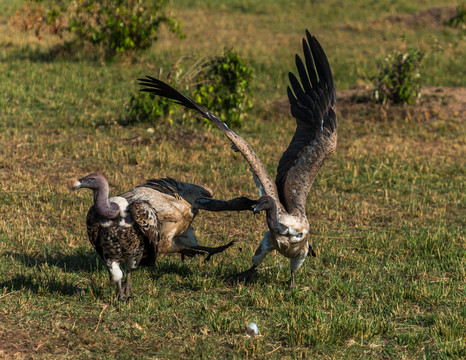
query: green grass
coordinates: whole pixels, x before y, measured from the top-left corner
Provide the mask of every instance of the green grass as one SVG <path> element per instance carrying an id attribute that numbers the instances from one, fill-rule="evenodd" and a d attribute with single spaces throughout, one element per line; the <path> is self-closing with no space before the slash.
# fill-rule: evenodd
<path id="1" fill-rule="evenodd" d="M 183 1 L 169 3 L 174 15 L 185 22 L 186 41 L 164 32 L 154 47 L 136 59 L 124 59 L 105 64 L 95 54 L 81 50 L 72 56 L 50 52 L 57 40 L 46 38 L 38 41 L 32 36 L 12 31 L 5 18 L 21 5 L 21 1 L 0 3 L 0 230 L 0 358 L 161 358 L 208 358 L 457 359 L 465 357 L 465 164 L 464 89 L 433 91 L 430 87 L 466 86 L 463 61 L 466 54 L 462 32 L 418 16 L 431 7 L 457 8 L 455 1 L 382 1 L 363 8 L 363 2 L 299 2 L 291 7 L 283 0 L 273 1 L 265 8 L 255 1 Z M 161 124 L 150 133 L 145 125 L 121 127 L 118 123 L 140 76 L 167 71 L 182 54 L 200 57 L 233 45 L 255 69 L 254 90 L 255 105 L 240 133 L 252 144 L 272 174 L 295 129 L 284 99 L 288 70 L 294 70 L 293 59 L 307 27 L 324 45 L 334 71 L 338 90 L 339 142 L 337 152 L 324 166 L 310 192 L 307 205 L 311 226 L 311 241 L 319 256 L 307 260 L 297 274 L 298 289 L 290 290 L 284 283 L 289 277 L 288 261 L 277 254 L 268 255 L 253 283 L 233 285 L 222 278 L 250 266 L 251 257 L 266 229 L 265 218 L 248 214 L 201 213 L 193 224 L 202 244 L 212 245 L 237 240 L 235 246 L 204 264 L 201 258 L 182 261 L 175 257 L 161 257 L 155 267 L 138 270 L 133 277 L 135 297 L 127 304 L 119 304 L 105 268 L 87 240 L 84 219 L 92 200 L 91 192 L 71 192 L 72 181 L 95 170 L 106 174 L 113 194 L 121 193 L 151 177 L 169 176 L 211 187 L 221 200 L 241 195 L 257 196 L 247 165 L 217 130 L 192 127 L 182 129 Z M 416 46 L 425 51 L 427 88 L 419 106 L 383 107 L 369 103 L 351 101 L 353 93 L 364 94 L 366 90 L 340 91 L 369 84 L 379 58 L 402 46 Z M 262 334 L 248 339 L 245 329 L 249 321 L 256 322 Z"/>

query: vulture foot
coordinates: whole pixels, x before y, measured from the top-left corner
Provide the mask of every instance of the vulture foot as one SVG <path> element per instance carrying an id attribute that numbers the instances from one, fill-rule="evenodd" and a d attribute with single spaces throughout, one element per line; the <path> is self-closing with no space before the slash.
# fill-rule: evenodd
<path id="1" fill-rule="evenodd" d="M 253 276 L 257 273 L 256 267 L 258 267 L 256 265 L 252 265 L 252 267 L 245 271 L 235 274 L 230 277 L 230 279 L 236 282 L 242 282 L 247 283 L 251 281 Z"/>
<path id="2" fill-rule="evenodd" d="M 177 249 L 177 252 L 180 253 L 181 257 L 181 260 L 184 261 L 185 257 L 191 257 L 191 258 L 197 255 L 205 255 L 205 252 L 197 250 L 196 250 L 193 248 L 184 248 L 180 249 Z"/>
<path id="3" fill-rule="evenodd" d="M 213 247 L 197 246 L 193 248 L 200 251 L 203 251 L 208 254 L 204 260 L 205 262 L 209 260 L 210 259 L 212 255 L 223 252 L 224 251 L 228 248 L 233 245 L 235 241 L 234 240 L 230 242 L 229 243 L 222 246 L 217 247 Z"/>
<path id="4" fill-rule="evenodd" d="M 292 274 L 290 280 L 286 281 L 286 285 L 288 285 L 290 289 L 296 288 L 296 283 L 294 274 Z"/>
<path id="5" fill-rule="evenodd" d="M 117 300 L 120 302 L 125 302 L 129 300 L 130 296 L 127 295 L 126 290 L 127 287 L 126 282 L 124 286 L 122 286 L 120 282 L 118 285 Z"/>
<path id="6" fill-rule="evenodd" d="M 193 257 L 197 255 L 207 255 L 204 261 L 208 261 L 212 255 L 223 252 L 224 251 L 228 248 L 233 245 L 235 241 L 231 241 L 231 242 L 222 246 L 217 247 L 213 247 L 199 246 L 201 245 L 190 247 L 192 248 L 186 248 L 180 249 L 177 251 L 181 254 L 181 258 L 183 261 L 185 257 Z"/>
<path id="7" fill-rule="evenodd" d="M 132 296 L 133 293 L 131 285 L 129 281 L 126 281 L 124 285 L 124 293 L 126 297 L 126 300 L 129 300 Z"/>

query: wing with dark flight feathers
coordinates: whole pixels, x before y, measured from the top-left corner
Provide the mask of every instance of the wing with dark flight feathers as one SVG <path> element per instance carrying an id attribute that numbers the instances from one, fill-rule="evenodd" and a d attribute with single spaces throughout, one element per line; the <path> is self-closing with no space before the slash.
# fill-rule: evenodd
<path id="1" fill-rule="evenodd" d="M 259 180 L 266 194 L 275 199 L 280 208 L 278 192 L 275 183 L 270 175 L 269 175 L 261 161 L 247 141 L 232 130 L 224 123 L 200 105 L 196 103 L 162 81 L 147 75 L 145 79 L 139 79 L 139 84 L 144 87 L 140 91 L 150 92 L 160 96 L 172 99 L 177 103 L 188 108 L 198 111 L 202 116 L 210 121 L 225 134 L 226 137 L 233 143 L 235 151 L 239 151 L 250 165 L 253 172 Z"/>
<path id="2" fill-rule="evenodd" d="M 175 179 L 171 178 L 167 177 L 169 178 L 151 179 L 145 181 L 147 182 L 142 185 L 138 185 L 137 187 L 147 187 L 160 192 L 174 197 L 175 198 L 179 199 L 180 197 L 178 193 L 177 185 L 177 181 Z"/>
<path id="3" fill-rule="evenodd" d="M 291 85 L 287 90 L 292 114 L 296 119 L 297 127 L 294 135 L 287 149 L 283 154 L 278 165 L 276 183 L 280 199 L 288 213 L 296 215 L 304 215 L 307 195 L 318 172 L 324 163 L 336 149 L 337 139 L 336 96 L 332 72 L 325 53 L 316 38 L 306 31 L 307 40 L 303 39 L 304 64 L 299 55 L 296 55 L 296 63 L 301 85 L 294 74 L 289 73 L 289 78 Z"/>
<path id="4" fill-rule="evenodd" d="M 336 149 L 337 137 L 336 102 L 336 95 L 332 73 L 326 55 L 317 40 L 306 31 L 307 40 L 303 39 L 304 62 L 296 54 L 296 64 L 301 84 L 293 73 L 288 74 L 292 89 L 287 90 L 290 103 L 292 116 L 296 118 L 297 126 L 295 133 L 287 149 L 283 154 L 278 165 L 276 181 L 274 182 L 258 157 L 247 142 L 211 113 L 170 86 L 159 80 L 149 76 L 144 79 L 139 79 L 139 84 L 144 87 L 141 90 L 172 99 L 177 103 L 191 109 L 197 110 L 203 117 L 209 120 L 226 135 L 233 144 L 234 151 L 240 151 L 250 165 L 253 172 L 258 178 L 266 194 L 272 197 L 280 208 L 291 214 L 304 215 L 307 195 L 318 172 L 324 163 Z"/>

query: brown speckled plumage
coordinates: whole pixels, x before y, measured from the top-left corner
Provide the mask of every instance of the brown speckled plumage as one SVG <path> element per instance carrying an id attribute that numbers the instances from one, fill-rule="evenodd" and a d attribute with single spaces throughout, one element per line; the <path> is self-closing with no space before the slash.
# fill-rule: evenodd
<path id="1" fill-rule="evenodd" d="M 108 198 L 108 184 L 103 176 L 99 174 L 92 174 L 75 182 L 73 189 L 86 187 L 94 190 L 94 204 L 88 211 L 86 222 L 89 239 L 91 243 L 108 268 L 111 279 L 117 284 L 119 300 L 125 300 L 131 296 L 130 273 L 140 265 L 147 266 L 154 265 L 157 255 L 162 254 L 177 253 L 186 256 L 193 256 L 199 254 L 208 255 L 207 259 L 212 255 L 223 251 L 234 242 L 214 248 L 200 246 L 191 226 L 192 221 L 198 212 L 198 208 L 194 203 L 199 199 L 211 198 L 214 194 L 211 190 L 197 185 L 180 182 L 170 178 L 148 180 L 145 184 L 138 186 L 132 190 L 119 196 Z M 122 274 L 119 267 L 121 262 L 126 262 L 127 277 L 125 283 L 121 282 Z M 252 209 L 249 202 L 248 210 Z"/>
<path id="2" fill-rule="evenodd" d="M 253 259 L 253 267 L 243 274 L 248 276 L 270 250 L 276 250 L 290 259 L 291 269 L 291 283 L 294 284 L 294 274 L 309 253 L 313 253 L 306 238 L 309 228 L 306 212 L 306 201 L 308 193 L 319 170 L 336 149 L 337 140 L 336 97 L 333 76 L 326 55 L 316 38 L 306 31 L 306 37 L 303 41 L 304 62 L 296 54 L 296 64 L 300 82 L 294 74 L 289 73 L 290 86 L 287 90 L 292 115 L 296 120 L 297 125 L 295 133 L 287 149 L 283 154 L 279 162 L 275 183 L 249 144 L 240 136 L 207 110 L 168 85 L 159 80 L 149 76 L 144 79 L 139 79 L 143 91 L 150 92 L 169 98 L 186 107 L 196 110 L 223 132 L 232 143 L 232 148 L 242 154 L 247 161 L 264 194 L 264 201 L 256 207 L 257 212 L 263 210 L 267 212 L 267 220 L 270 231 L 265 236 Z"/>

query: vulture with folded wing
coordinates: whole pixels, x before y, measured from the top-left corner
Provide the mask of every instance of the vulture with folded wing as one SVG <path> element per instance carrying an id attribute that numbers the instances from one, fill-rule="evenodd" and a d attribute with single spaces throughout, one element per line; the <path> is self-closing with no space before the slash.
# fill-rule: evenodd
<path id="1" fill-rule="evenodd" d="M 145 183 L 124 194 L 109 198 L 109 186 L 104 176 L 100 174 L 91 174 L 73 183 L 73 189 L 88 188 L 94 191 L 94 203 L 88 211 L 86 222 L 89 240 L 99 255 L 104 261 L 112 281 L 116 282 L 118 299 L 122 301 L 129 299 L 132 293 L 130 281 L 131 273 L 138 265 L 153 266 L 158 254 L 179 253 L 182 257 L 205 253 L 207 261 L 212 255 L 223 251 L 232 245 L 234 241 L 219 247 L 207 247 L 199 245 L 191 224 L 198 211 L 195 202 L 201 198 L 211 198 L 213 194 L 212 190 L 196 185 L 177 181 L 171 178 L 149 180 Z M 227 201 L 212 202 L 216 205 L 215 211 L 228 210 L 251 210 L 256 202 L 243 197 Z M 120 267 L 120 262 L 125 262 L 127 274 L 125 282 L 122 283 L 123 274 Z"/>
<path id="2" fill-rule="evenodd" d="M 325 53 L 316 38 L 307 31 L 303 42 L 304 62 L 297 54 L 295 58 L 300 82 L 293 73 L 288 73 L 291 86 L 287 90 L 292 115 L 296 120 L 297 126 L 294 136 L 279 162 L 275 182 L 268 173 L 263 164 L 250 145 L 240 136 L 207 110 L 160 80 L 148 76 L 144 79 L 139 79 L 142 90 L 175 100 L 179 104 L 197 111 L 221 130 L 232 143 L 232 148 L 242 154 L 250 166 L 261 197 L 254 209 L 254 213 L 265 211 L 269 230 L 265 235 L 252 260 L 253 264 L 251 268 L 239 275 L 249 277 L 269 252 L 275 250 L 290 259 L 291 276 L 290 283 L 293 287 L 295 283 L 294 274 L 309 254 L 315 255 L 306 237 L 309 231 L 309 224 L 306 213 L 306 199 L 316 175 L 325 162 L 335 151 L 337 142 L 336 95 L 332 72 Z M 208 208 L 210 203 L 203 199 L 201 204 Z"/>

